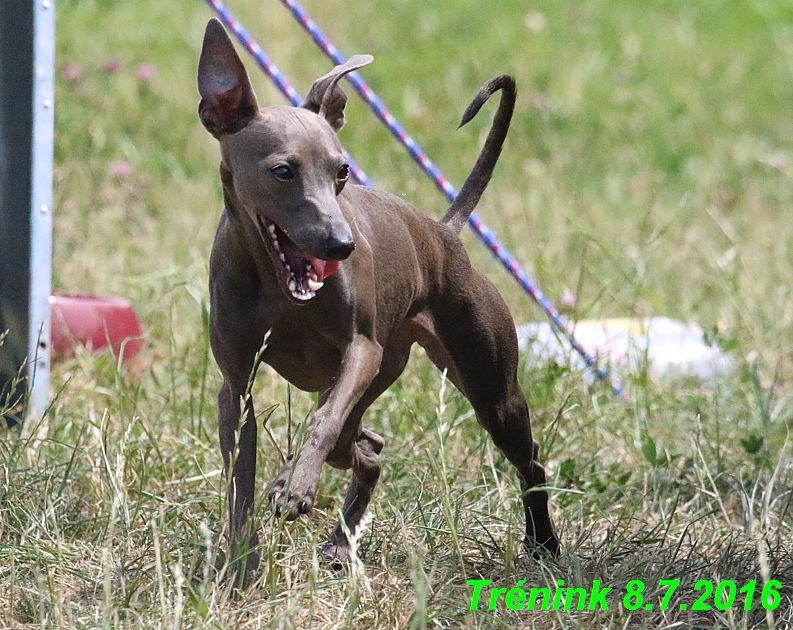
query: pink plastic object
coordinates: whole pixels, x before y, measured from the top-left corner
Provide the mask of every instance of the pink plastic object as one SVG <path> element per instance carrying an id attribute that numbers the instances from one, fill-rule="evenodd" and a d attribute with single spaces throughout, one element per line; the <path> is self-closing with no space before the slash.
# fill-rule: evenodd
<path id="1" fill-rule="evenodd" d="M 54 356 L 70 354 L 75 344 L 80 344 L 86 347 L 90 352 L 97 353 L 111 345 L 114 356 L 118 357 L 123 346 L 123 360 L 129 360 L 139 353 L 143 345 L 141 326 L 132 306 L 126 299 L 101 297 L 89 295 L 54 294 L 50 296 L 51 322 L 51 348 Z"/>

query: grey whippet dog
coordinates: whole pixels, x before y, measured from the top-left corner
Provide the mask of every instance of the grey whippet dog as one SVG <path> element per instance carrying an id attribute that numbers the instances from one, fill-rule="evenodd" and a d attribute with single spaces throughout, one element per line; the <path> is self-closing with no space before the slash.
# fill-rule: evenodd
<path id="1" fill-rule="evenodd" d="M 527 543 L 555 552 L 559 546 L 548 512 L 545 475 L 531 431 L 527 404 L 516 377 L 519 359 L 515 327 L 502 297 L 485 277 L 473 269 L 458 236 L 489 181 L 509 126 L 515 101 L 514 79 L 503 75 L 484 85 L 465 113 L 462 125 L 469 121 L 496 90 L 502 93 L 494 123 L 474 168 L 441 222 L 435 222 L 395 195 L 348 183 L 350 169 L 336 134 L 343 126 L 346 97 L 337 84 L 342 76 L 373 61 L 371 56 L 355 56 L 315 82 L 301 107 L 273 106 L 260 110 L 244 67 L 221 23 L 213 18 L 207 25 L 198 70 L 200 120 L 221 145 L 220 173 L 225 204 L 212 249 L 209 274 L 211 305 L 211 346 L 224 380 L 219 396 L 219 438 L 229 483 L 231 548 L 257 545 L 257 539 L 244 525 L 254 503 L 257 427 L 251 396 L 245 396 L 257 365 L 257 356 L 299 389 L 321 393 L 301 453 L 287 462 L 268 494 L 277 514 L 293 520 L 314 506 L 323 463 L 354 473 L 342 511 L 348 531 L 354 531 L 366 510 L 381 471 L 380 454 L 385 440 L 362 425 L 363 412 L 402 374 L 415 341 L 471 402 L 478 420 L 520 474 L 525 511 Z M 350 548 L 340 523 L 324 551 L 331 559 L 346 560 Z M 249 571 L 259 562 L 255 551 L 246 556 Z M 266 349 L 258 354 L 268 331 Z"/>

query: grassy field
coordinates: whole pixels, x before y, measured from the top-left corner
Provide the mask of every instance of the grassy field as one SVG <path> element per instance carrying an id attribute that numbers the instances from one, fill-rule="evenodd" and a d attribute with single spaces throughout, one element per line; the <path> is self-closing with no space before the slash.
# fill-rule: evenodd
<path id="1" fill-rule="evenodd" d="M 360 565 L 336 574 L 316 556 L 342 504 L 348 475 L 326 469 L 318 509 L 292 525 L 275 522 L 266 504 L 267 482 L 276 475 L 289 438 L 309 419 L 314 400 L 263 368 L 255 396 L 268 430 L 261 435 L 257 515 L 264 557 L 259 582 L 239 600 L 229 598 L 221 461 L 216 438 L 216 394 L 221 378 L 209 352 L 206 327 L 208 254 L 222 202 L 217 171 L 218 149 L 197 119 L 196 64 L 209 8 L 198 0 L 58 0 L 54 282 L 57 289 L 131 298 L 147 332 L 145 359 L 128 372 L 108 357 L 79 354 L 53 367 L 53 405 L 40 425 L 0 432 L 0 628 L 793 628 L 793 481 L 789 434 L 793 409 L 793 117 L 793 5 L 782 0 L 499 1 L 305 0 L 305 6 L 345 54 L 372 53 L 376 60 L 362 74 L 455 185 L 461 186 L 488 128 L 492 108 L 462 131 L 453 130 L 478 85 L 497 73 L 515 74 L 520 92 L 516 114 L 499 168 L 478 209 L 553 300 L 573 294 L 572 319 L 658 315 L 697 321 L 735 360 L 734 375 L 709 384 L 652 382 L 642 372 L 625 378 L 632 402 L 616 401 L 605 388 L 585 389 L 582 374 L 558 367 L 525 369 L 521 377 L 549 475 L 553 515 L 565 548 L 558 560 L 533 560 L 522 553 L 519 489 L 512 469 L 477 425 L 467 403 L 417 351 L 404 375 L 370 410 L 367 423 L 386 438 L 384 470 L 358 550 Z M 374 181 L 439 218 L 446 202 L 354 95 L 340 139 Z M 331 67 L 279 2 L 229 0 L 229 6 L 301 92 Z M 489 611 L 490 585 L 472 612 L 470 580 L 490 580 L 498 588 L 551 586 L 611 587 L 608 611 L 511 610 L 502 599 Z M 519 323 L 542 320 L 542 314 L 467 232 L 463 238 L 475 264 L 497 283 Z M 758 584 L 750 611 L 741 593 L 727 610 L 692 611 L 698 580 Z M 245 56 L 261 105 L 284 102 Z M 781 582 L 779 606 L 771 612 L 760 605 L 760 591 L 770 578 Z M 629 580 L 644 581 L 644 600 L 635 612 L 623 600 Z M 665 591 L 658 580 L 681 580 L 666 612 L 658 610 Z"/>

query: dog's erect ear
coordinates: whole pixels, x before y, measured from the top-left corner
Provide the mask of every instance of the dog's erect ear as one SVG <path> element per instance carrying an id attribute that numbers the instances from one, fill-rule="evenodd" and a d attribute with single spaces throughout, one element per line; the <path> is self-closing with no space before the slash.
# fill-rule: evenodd
<path id="1" fill-rule="evenodd" d="M 338 132 L 344 124 L 344 110 L 347 100 L 345 93 L 337 85 L 339 80 L 346 74 L 371 63 L 374 58 L 369 55 L 355 55 L 341 65 L 336 66 L 332 71 L 315 81 L 308 95 L 300 106 L 324 117 L 334 130 Z"/>
<path id="2" fill-rule="evenodd" d="M 246 126 L 258 111 L 258 105 L 245 69 L 233 46 L 232 42 L 219 20 L 213 18 L 207 23 L 198 69 L 198 87 L 201 98 L 199 106 L 199 115 L 203 124 L 210 133 L 217 138 L 227 134 L 236 133 Z"/>

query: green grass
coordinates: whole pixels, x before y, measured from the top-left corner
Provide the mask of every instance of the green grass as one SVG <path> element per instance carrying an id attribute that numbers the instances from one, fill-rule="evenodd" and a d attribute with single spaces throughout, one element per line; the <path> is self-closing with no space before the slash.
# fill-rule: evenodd
<path id="1" fill-rule="evenodd" d="M 453 130 L 478 85 L 497 73 L 515 74 L 519 89 L 518 107 L 502 159 L 478 210 L 555 301 L 567 290 L 577 296 L 572 318 L 662 315 L 697 322 L 735 358 L 737 373 L 711 385 L 655 383 L 638 374 L 626 378 L 633 402 L 618 402 L 603 389 L 585 390 L 581 374 L 551 367 L 521 374 L 551 484 L 553 515 L 565 546 L 560 560 L 536 562 L 522 553 L 519 490 L 511 468 L 477 425 L 468 405 L 417 352 L 403 377 L 372 407 L 367 422 L 386 438 L 384 471 L 358 551 L 363 565 L 336 575 L 316 557 L 343 500 L 348 475 L 325 470 L 318 510 L 288 526 L 275 522 L 266 504 L 266 485 L 276 474 L 289 437 L 311 416 L 312 397 L 287 387 L 269 368 L 261 371 L 254 394 L 263 420 L 272 411 L 260 444 L 258 521 L 263 559 L 259 582 L 239 600 L 229 599 L 221 461 L 215 435 L 219 374 L 209 352 L 206 328 L 208 252 L 221 207 L 216 144 L 198 123 L 195 72 L 202 33 L 211 11 L 200 1 L 62 0 L 58 2 L 54 284 L 58 289 L 131 298 L 147 332 L 146 358 L 129 373 L 108 357 L 80 354 L 53 367 L 53 403 L 42 424 L 0 434 L 0 626 L 14 628 L 460 628 L 792 627 L 793 517 L 789 429 L 793 412 L 793 223 L 787 218 L 793 203 L 793 8 L 782 0 L 667 2 L 408 2 L 400 0 L 303 3 L 343 52 L 375 55 L 363 75 L 454 184 L 461 186 L 487 130 L 492 108 L 462 131 Z M 374 181 L 438 218 L 447 204 L 354 95 L 341 139 Z M 231 2 L 232 9 L 302 93 L 330 66 L 278 2 Z M 471 579 L 491 579 L 494 586 L 591 585 L 595 578 L 614 589 L 608 612 L 487 610 L 470 612 Z M 763 581 L 781 580 L 782 603 L 770 618 L 762 608 L 681 612 L 678 603 L 694 603 L 697 580 Z M 475 264 L 497 283 L 519 323 L 543 317 L 468 232 L 464 240 Z M 665 613 L 621 607 L 627 581 L 645 580 L 647 601 L 659 602 L 661 579 L 680 579 L 679 596 Z M 283 101 L 246 58 L 261 105 Z M 144 62 L 156 66 L 153 80 L 137 81 L 134 69 Z M 66 81 L 67 64 L 79 64 L 83 78 Z M 112 174 L 119 159 L 133 167 L 124 178 Z M 103 69 L 112 58 L 123 62 L 115 74 Z"/>

